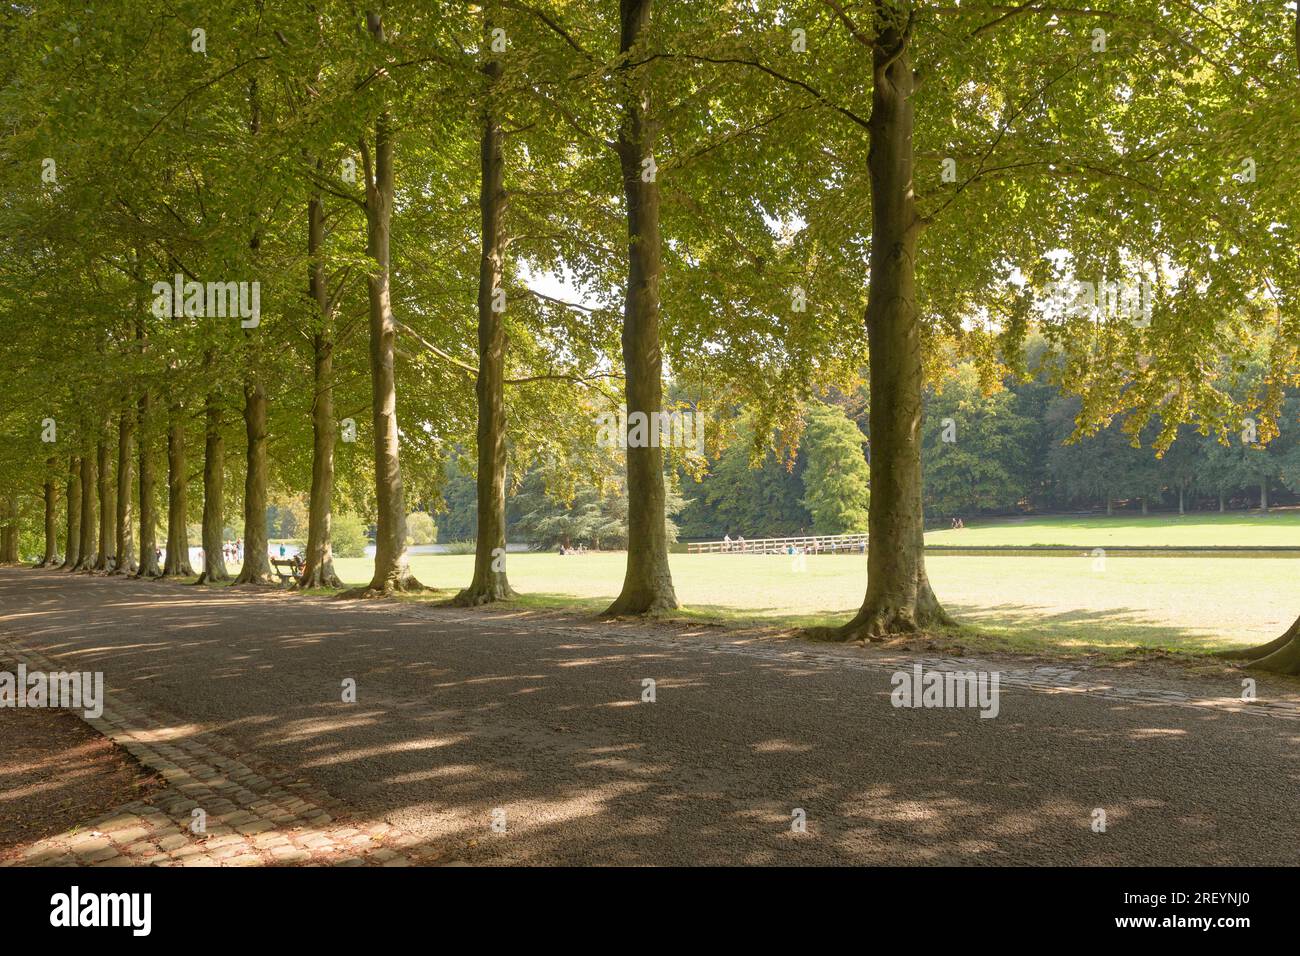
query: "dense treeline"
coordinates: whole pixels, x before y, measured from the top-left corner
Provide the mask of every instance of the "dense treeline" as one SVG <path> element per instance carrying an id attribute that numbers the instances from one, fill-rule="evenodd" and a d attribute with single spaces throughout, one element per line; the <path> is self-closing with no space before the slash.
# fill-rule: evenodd
<path id="1" fill-rule="evenodd" d="M 946 527 L 953 517 L 1063 511 L 1134 512 L 1261 509 L 1295 503 L 1300 496 L 1300 428 L 1286 427 L 1267 446 L 1258 443 L 1258 424 L 1249 422 L 1223 438 L 1182 425 L 1171 445 L 1160 455 L 1151 447 L 1160 423 L 1151 423 L 1136 444 L 1116 421 L 1090 434 L 1077 434 L 1078 398 L 1061 392 L 1045 370 L 1025 380 L 1011 375 L 987 391 L 972 363 L 961 363 L 948 378 L 927 389 L 923 430 L 923 491 L 927 519 L 934 527 Z M 671 510 L 674 536 L 692 540 L 742 534 L 750 538 L 865 531 L 867 526 L 869 427 L 864 393 L 837 397 L 837 404 L 811 403 L 805 410 L 814 422 L 796 447 L 782 454 L 769 447 L 754 461 L 752 428 L 743 427 L 698 480 L 683 470 L 677 476 L 681 507 Z M 561 543 L 620 548 L 626 540 L 625 498 L 611 473 L 614 491 L 601 496 L 591 482 L 582 486 L 573 500 L 547 493 L 543 468 L 529 473 L 507 512 L 510 539 L 546 549 Z M 473 482 L 463 471 L 452 468 L 435 509 L 444 541 L 471 539 L 475 535 Z M 1296 422 L 1300 394 L 1290 391 L 1285 398 L 1283 422 Z M 828 462 L 808 473 L 809 461 Z M 848 440 L 834 443 L 829 428 Z"/>
<path id="2" fill-rule="evenodd" d="M 876 637 L 950 622 L 924 571 L 922 452 L 943 416 L 923 416 L 925 396 L 967 361 L 986 396 L 1009 374 L 1024 375 L 1031 333 L 1052 347 L 1052 384 L 1078 404 L 1057 409 L 1080 433 L 1111 427 L 1170 455 L 1182 427 L 1224 439 L 1253 423 L 1260 447 L 1287 436 L 1295 413 L 1283 400 L 1300 375 L 1295 183 L 1297 43 L 1293 15 L 1250 0 L 1183 6 L 1133 0 L 1121 11 L 905 0 L 658 4 L 650 0 L 490 0 L 478 6 L 429 1 L 160 4 L 145 0 L 124 9 L 57 3 L 4 8 L 0 86 L 0 364 L 8 377 L 0 417 L 0 560 L 36 550 L 47 567 L 228 582 L 219 539 L 233 524 L 246 545 L 236 584 L 267 584 L 267 508 L 274 495 L 308 495 L 303 588 L 337 588 L 331 532 L 336 516 L 360 516 L 375 529 L 374 575 L 352 598 L 439 586 L 467 606 L 512 597 L 504 556 L 508 502 L 531 492 L 572 502 L 580 491 L 625 501 L 627 575 L 609 614 L 667 611 L 678 606 L 667 557 L 681 484 L 750 435 L 746 460 L 792 462 L 806 439 L 800 505 L 816 523 L 859 524 L 867 472 L 854 462 L 859 439 L 816 402 L 855 395 L 851 417 L 870 439 L 868 572 L 862 609 L 835 637 Z M 408 514 L 434 499 L 459 448 L 474 477 L 476 557 L 470 582 L 416 582 L 406 559 Z M 672 413 L 705 443 L 649 441 L 646 418 Z M 1117 287 L 1089 309 L 1057 308 L 1055 289 Z M 1280 643 L 1264 666 L 1300 668 L 1300 624 Z M 1072 495 L 1130 497 L 1134 488 L 1094 484 Z M 613 448 L 596 422 L 614 408 L 621 425 Z M 192 522 L 204 551 L 203 568 L 189 567 Z"/>
<path id="3" fill-rule="evenodd" d="M 1234 431 L 1202 434 L 1188 425 L 1179 425 L 1167 449 L 1154 448 L 1163 423 L 1156 417 L 1134 436 L 1118 420 L 1082 434 L 1076 425 L 1081 399 L 1061 392 L 1044 372 L 1029 379 L 1010 378 L 988 393 L 972 365 L 961 365 L 950 379 L 928 393 L 924 426 L 925 496 L 927 514 L 935 518 L 1021 511 L 1097 510 L 1110 514 L 1120 507 L 1139 511 L 1263 508 L 1293 500 L 1300 491 L 1300 393 L 1290 389 L 1284 396 L 1281 432 L 1267 444 L 1260 443 L 1259 423 L 1247 417 Z M 1251 369 L 1257 382 L 1263 369 Z M 945 441 L 945 421 L 952 425 Z"/>

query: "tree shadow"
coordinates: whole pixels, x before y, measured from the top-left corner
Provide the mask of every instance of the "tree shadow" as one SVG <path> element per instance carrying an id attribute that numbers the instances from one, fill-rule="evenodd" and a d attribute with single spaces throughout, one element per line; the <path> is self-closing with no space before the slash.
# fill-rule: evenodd
<path id="1" fill-rule="evenodd" d="M 68 582 L 52 573 L 0 571 L 0 628 L 72 669 L 104 671 L 107 685 L 174 716 L 177 737 L 212 733 L 267 765 L 289 767 L 345 803 L 358 820 L 386 820 L 460 861 L 487 864 L 839 864 L 1294 864 L 1297 860 L 1300 725 L 1283 720 L 1083 695 L 1051 695 L 1004 687 L 1000 717 L 982 720 L 975 710 L 893 708 L 889 671 L 735 653 L 585 629 L 525 628 L 395 604 L 352 605 L 298 596 L 195 590 L 110 579 Z M 356 680 L 357 703 L 342 702 L 343 680 Z M 1092 830 L 1097 809 L 1106 811 L 1106 833 Z M 806 833 L 792 829 L 797 809 L 806 814 Z"/>

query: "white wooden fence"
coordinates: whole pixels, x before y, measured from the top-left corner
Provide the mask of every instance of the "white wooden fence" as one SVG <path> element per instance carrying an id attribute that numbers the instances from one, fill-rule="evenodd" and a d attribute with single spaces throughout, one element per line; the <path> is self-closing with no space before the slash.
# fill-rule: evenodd
<path id="1" fill-rule="evenodd" d="M 790 553 L 791 548 L 803 553 L 864 553 L 868 536 L 865 532 L 852 534 L 749 539 L 743 540 L 696 542 L 687 543 L 687 553 L 722 553 L 781 554 Z"/>

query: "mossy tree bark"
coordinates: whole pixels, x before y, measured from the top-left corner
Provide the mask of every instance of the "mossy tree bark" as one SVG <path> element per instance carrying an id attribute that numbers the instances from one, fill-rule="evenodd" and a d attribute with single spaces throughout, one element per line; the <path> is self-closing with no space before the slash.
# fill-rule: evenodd
<path id="1" fill-rule="evenodd" d="M 8 496 L 5 500 L 3 510 L 3 524 L 0 528 L 0 563 L 17 563 L 19 559 L 19 509 L 14 496 Z"/>
<path id="2" fill-rule="evenodd" d="M 210 391 L 205 398 L 205 434 L 203 482 L 204 496 L 201 535 L 203 555 L 203 568 L 196 583 L 207 584 L 230 581 L 230 575 L 225 565 L 223 549 L 224 539 L 224 484 L 225 448 L 222 430 L 222 412 L 218 392 Z M 211 354 L 205 357 L 205 365 L 210 368 L 212 364 Z"/>
<path id="3" fill-rule="evenodd" d="M 135 414 L 133 410 L 123 410 L 119 416 L 118 432 L 114 535 L 115 551 L 117 558 L 113 574 L 133 574 L 137 568 L 132 527 L 132 486 L 134 471 Z"/>
<path id="4" fill-rule="evenodd" d="M 406 551 L 405 504 L 399 457 L 400 442 L 396 406 L 394 351 L 396 329 L 391 306 L 390 269 L 390 222 L 395 193 L 390 117 L 382 114 L 376 122 L 374 165 L 367 159 L 367 251 L 374 263 L 367 279 L 369 306 L 369 360 L 372 384 L 372 409 L 377 510 L 375 568 L 369 590 L 380 594 L 422 588 L 410 573 Z"/>
<path id="5" fill-rule="evenodd" d="M 625 197 L 628 239 L 628 270 L 622 339 L 628 417 L 639 411 L 650 417 L 662 410 L 662 358 L 659 329 L 659 283 L 662 266 L 657 176 L 653 168 L 654 125 L 650 117 L 650 89 L 625 62 L 619 71 L 625 97 L 617 147 Z M 608 615 L 628 615 L 674 609 L 678 606 L 668 561 L 663 454 L 656 440 L 636 447 L 627 441 L 628 555 L 624 582 L 620 594 L 604 613 Z M 652 12 L 652 0 L 620 0 L 620 51 L 625 60 L 648 29 Z"/>
<path id="6" fill-rule="evenodd" d="M 137 444 L 138 466 L 139 535 L 140 551 L 139 563 L 136 576 L 142 578 L 160 577 L 162 573 L 158 560 L 156 533 L 158 520 L 156 508 L 156 477 L 151 445 L 152 401 L 150 393 L 147 389 L 141 393 L 138 404 L 138 433 Z"/>
<path id="7" fill-rule="evenodd" d="M 114 482 L 112 473 L 110 445 L 103 436 L 96 447 L 98 479 L 97 491 L 99 514 L 99 548 L 92 570 L 104 572 L 110 571 L 110 558 L 116 557 L 111 553 L 115 542 L 114 524 L 116 515 L 116 509 L 114 501 Z M 101 435 L 106 434 L 110 423 L 106 422 Z"/>
<path id="8" fill-rule="evenodd" d="M 73 455 L 69 460 L 69 475 L 66 487 L 66 539 L 64 559 L 59 570 L 73 570 L 79 562 L 80 550 L 81 516 L 80 478 L 81 462 L 79 457 Z"/>
<path id="9" fill-rule="evenodd" d="M 267 454 L 267 397 L 265 387 L 259 378 L 255 378 L 244 386 L 244 417 L 247 441 L 243 531 L 244 557 L 240 571 L 234 582 L 238 584 L 275 584 L 270 566 L 266 517 L 267 507 L 268 461 Z"/>
<path id="10" fill-rule="evenodd" d="M 316 193 L 308 202 L 308 221 L 309 293 L 316 307 L 319 330 L 313 336 L 313 391 L 312 418 L 313 440 L 312 474 L 308 513 L 308 535 L 303 569 L 296 586 L 301 589 L 343 587 L 332 564 L 332 492 L 334 480 L 334 448 L 336 436 L 333 400 L 333 299 L 328 289 L 324 259 L 325 215 L 322 197 Z"/>
<path id="11" fill-rule="evenodd" d="M 470 585 L 456 596 L 452 603 L 462 606 L 475 606 L 515 597 L 506 573 L 506 428 L 504 388 L 506 338 L 502 317 L 493 307 L 504 280 L 504 250 L 503 217 L 505 200 L 502 131 L 492 106 L 492 92 L 502 72 L 500 62 L 490 58 L 481 69 L 488 79 L 488 91 L 481 119 L 480 180 L 481 249 L 478 294 L 478 370 L 476 382 L 477 418 L 477 534 L 474 570 Z M 484 49 L 490 49 L 491 21 L 484 17 Z"/>
<path id="12" fill-rule="evenodd" d="M 190 563 L 187 521 L 188 500 L 187 495 L 186 457 L 183 408 L 179 403 L 174 402 L 169 405 L 167 440 L 168 462 L 168 513 L 166 550 L 163 574 L 169 576 L 192 576 L 194 572 Z"/>
<path id="13" fill-rule="evenodd" d="M 267 509 L 268 465 L 267 448 L 267 393 L 252 332 L 244 330 L 250 371 L 244 382 L 244 416 L 246 435 L 246 462 L 243 525 L 244 559 L 234 583 L 268 585 L 277 583 L 270 566 L 266 515 Z M 260 103 L 257 77 L 249 80 L 250 133 L 255 137 L 260 134 Z M 259 254 L 261 238 L 260 224 L 255 216 L 249 246 L 255 260 Z"/>
<path id="14" fill-rule="evenodd" d="M 97 519 L 95 511 L 95 492 L 97 480 L 94 458 L 84 454 L 81 458 L 80 481 L 81 511 L 79 557 L 72 570 L 88 570 L 94 565 L 97 549 Z"/>
<path id="15" fill-rule="evenodd" d="M 873 219 L 866 321 L 870 360 L 870 436 L 872 483 L 869 511 L 868 581 L 863 607 L 838 633 L 845 640 L 919 631 L 951 623 L 930 587 L 924 565 L 921 472 L 922 361 L 920 324 L 915 289 L 915 253 L 923 223 L 916 211 L 913 190 L 913 93 L 915 80 L 908 53 L 911 21 L 898 7 L 877 4 L 873 52 L 873 99 L 869 127 L 869 166 Z"/>
<path id="16" fill-rule="evenodd" d="M 47 461 L 46 477 L 43 483 L 44 528 L 44 548 L 42 558 L 37 567 L 54 567 L 58 566 L 57 495 L 57 488 L 54 476 L 58 463 L 57 457 L 50 457 Z"/>
<path id="17" fill-rule="evenodd" d="M 367 254 L 371 261 L 367 282 L 369 310 L 369 367 L 371 372 L 375 478 L 377 510 L 375 567 L 369 587 L 344 593 L 346 597 L 387 595 L 395 592 L 424 590 L 409 570 L 406 542 L 405 503 L 399 457 L 400 435 L 398 426 L 394 364 L 396 327 L 391 305 L 391 219 L 395 198 L 393 122 L 388 112 L 381 112 L 375 120 L 373 154 L 365 137 L 360 142 L 366 185 Z M 367 13 L 368 28 L 379 44 L 385 41 L 380 15 Z"/>

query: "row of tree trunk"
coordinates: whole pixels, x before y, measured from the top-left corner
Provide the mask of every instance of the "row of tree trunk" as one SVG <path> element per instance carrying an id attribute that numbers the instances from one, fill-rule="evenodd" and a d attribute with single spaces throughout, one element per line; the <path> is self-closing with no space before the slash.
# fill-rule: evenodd
<path id="1" fill-rule="evenodd" d="M 866 327 L 869 344 L 873 486 L 869 509 L 868 581 L 864 603 L 854 619 L 832 633 L 840 639 L 870 639 L 943 627 L 952 624 L 930 587 L 924 563 L 920 438 L 922 374 L 921 323 L 917 308 L 914 258 L 925 223 L 917 212 L 912 188 L 914 75 L 909 53 L 913 23 L 906 6 L 876 5 L 872 51 L 873 86 L 868 161 L 872 199 L 872 235 Z M 662 266 L 650 88 L 632 65 L 632 55 L 651 23 L 653 0 L 620 0 L 620 78 L 625 97 L 615 149 L 622 173 L 628 234 L 627 273 L 622 341 L 628 412 L 658 413 L 663 400 L 658 294 Z M 482 68 L 488 83 L 481 129 L 481 256 L 479 286 L 478 455 L 478 540 L 473 581 L 456 599 L 463 604 L 481 604 L 512 595 L 505 571 L 505 499 L 504 328 L 492 307 L 504 275 L 502 133 L 490 96 L 501 66 L 489 57 Z M 391 218 L 395 200 L 393 118 L 384 110 L 360 145 L 365 170 L 369 319 L 377 514 L 375 575 L 363 595 L 420 588 L 407 567 L 394 366 L 395 323 L 391 302 Z M 624 585 L 606 614 L 638 614 L 675 608 L 677 602 L 668 565 L 663 460 L 659 447 L 628 447 L 629 547 Z M 323 229 L 319 195 L 308 206 L 309 290 L 324 321 L 314 340 L 313 471 L 305 586 L 335 584 L 328 543 L 334 430 L 330 382 L 332 342 L 321 252 Z M 266 393 L 255 376 L 244 385 L 248 459 L 245 487 L 246 568 L 239 580 L 254 582 L 265 579 Z M 106 507 L 106 446 L 101 443 L 96 461 L 84 455 L 69 464 L 66 568 L 104 565 L 93 541 L 95 472 L 99 470 L 101 515 Z M 179 405 L 169 407 L 168 574 L 188 573 L 185 531 L 184 448 Z M 204 555 L 220 554 L 207 533 L 220 519 L 220 437 L 215 398 L 209 395 L 205 472 Z M 159 573 L 153 558 L 152 470 L 143 447 L 139 456 L 142 577 Z M 1299 620 L 1282 638 L 1245 654 L 1263 669 L 1300 672 Z M 382 51 L 385 40 L 382 17 L 368 12 L 367 27 Z M 52 531 L 53 483 L 46 483 L 47 538 Z M 205 561 L 204 579 L 220 580 L 225 568 Z M 148 393 L 139 398 L 141 428 L 151 411 Z M 130 439 L 119 436 L 119 492 L 122 466 Z M 129 553 L 118 520 L 117 552 Z M 483 35 L 490 37 L 491 21 L 485 14 Z M 109 524 L 103 519 L 100 539 L 107 539 Z"/>
<path id="2" fill-rule="evenodd" d="M 134 417 L 123 413 L 118 421 L 116 469 L 113 464 L 113 449 L 106 436 L 97 443 L 93 456 L 89 452 L 69 459 L 65 497 L 67 504 L 64 560 L 59 561 L 57 486 L 53 473 L 58 466 L 57 458 L 47 460 L 47 476 L 43 485 L 44 521 L 44 549 L 38 567 L 56 567 L 66 570 L 84 570 L 127 574 L 135 569 L 135 555 L 131 519 L 131 450 L 134 437 Z"/>

